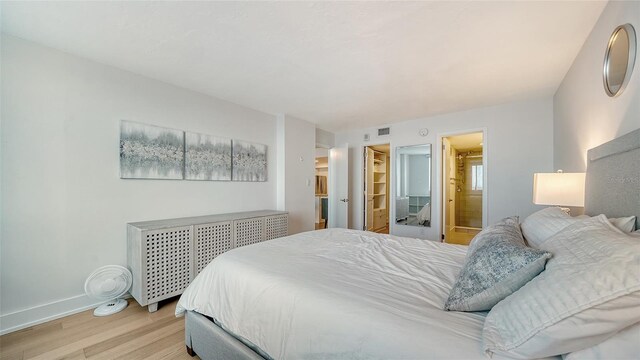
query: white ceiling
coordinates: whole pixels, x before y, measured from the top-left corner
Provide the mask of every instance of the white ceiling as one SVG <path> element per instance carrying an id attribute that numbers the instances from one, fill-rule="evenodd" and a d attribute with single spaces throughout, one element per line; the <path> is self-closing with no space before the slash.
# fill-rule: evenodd
<path id="1" fill-rule="evenodd" d="M 320 128 L 334 131 L 375 125 L 535 97 L 552 96 L 606 4 L 590 1 L 446 2 L 16 2 L 2 1 L 2 28 L 4 32 L 137 73 L 270 113 L 286 113 L 318 124 Z"/>

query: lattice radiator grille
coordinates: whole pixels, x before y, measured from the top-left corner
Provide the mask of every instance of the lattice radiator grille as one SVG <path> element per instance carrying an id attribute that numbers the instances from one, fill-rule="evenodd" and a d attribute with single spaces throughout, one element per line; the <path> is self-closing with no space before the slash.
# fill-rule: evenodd
<path id="1" fill-rule="evenodd" d="M 281 237 L 288 236 L 288 217 L 287 213 L 282 215 L 272 216 L 265 218 L 265 240 L 269 240 Z"/>
<path id="2" fill-rule="evenodd" d="M 149 312 L 157 311 L 158 301 L 182 294 L 194 278 L 198 274 L 215 258 L 225 252 L 237 247 L 253 244 L 287 235 L 288 213 L 265 210 L 261 211 L 201 216 L 175 219 L 155 220 L 127 224 L 127 262 L 133 276 L 133 282 L 130 293 L 141 305 L 149 305 Z"/>
<path id="3" fill-rule="evenodd" d="M 264 237 L 264 218 L 255 218 L 251 219 L 239 220 L 234 221 L 235 241 L 235 247 L 239 247 L 256 243 L 261 241 Z"/>
<path id="4" fill-rule="evenodd" d="M 221 223 L 217 223 L 198 225 L 195 226 L 195 272 L 194 276 L 198 274 L 216 257 L 232 248 L 232 222 L 225 222 Z"/>
<path id="5" fill-rule="evenodd" d="M 145 233 L 146 247 L 146 268 L 147 298 L 149 302 L 165 299 L 175 295 L 181 294 L 184 289 L 188 286 L 192 277 L 191 272 L 190 256 L 192 251 L 191 244 L 191 226 L 170 228 L 154 231 L 150 231 Z"/>

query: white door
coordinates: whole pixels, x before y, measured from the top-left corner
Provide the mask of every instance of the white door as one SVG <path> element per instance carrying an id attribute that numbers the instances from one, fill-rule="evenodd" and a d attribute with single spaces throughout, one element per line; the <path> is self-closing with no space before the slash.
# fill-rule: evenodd
<path id="1" fill-rule="evenodd" d="M 452 197 L 454 193 L 451 192 L 451 172 L 452 168 L 451 159 L 451 148 L 449 140 L 443 137 L 442 140 L 442 188 L 442 239 L 448 241 L 448 235 L 454 220 L 452 209 L 454 206 Z"/>
<path id="2" fill-rule="evenodd" d="M 448 170 L 449 177 L 447 195 L 449 208 L 448 209 L 448 213 L 449 225 L 448 230 L 453 231 L 456 226 L 456 198 L 457 174 L 456 151 L 449 143 L 449 148 L 448 155 L 449 153 Z"/>
<path id="3" fill-rule="evenodd" d="M 346 144 L 342 147 L 336 147 L 329 150 L 329 160 L 328 181 L 329 195 L 328 228 L 348 228 L 349 204 L 349 188 L 348 145 Z"/>

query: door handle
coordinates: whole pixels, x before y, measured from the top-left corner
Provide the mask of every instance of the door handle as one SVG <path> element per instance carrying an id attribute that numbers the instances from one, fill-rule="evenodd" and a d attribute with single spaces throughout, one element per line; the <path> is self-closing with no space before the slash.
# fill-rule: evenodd
<path id="1" fill-rule="evenodd" d="M 451 202 L 454 200 L 450 199 L 447 201 Z"/>
<path id="2" fill-rule="evenodd" d="M 340 201 L 347 203 L 349 201 L 348 198 L 344 198 L 346 199 L 340 199 Z"/>

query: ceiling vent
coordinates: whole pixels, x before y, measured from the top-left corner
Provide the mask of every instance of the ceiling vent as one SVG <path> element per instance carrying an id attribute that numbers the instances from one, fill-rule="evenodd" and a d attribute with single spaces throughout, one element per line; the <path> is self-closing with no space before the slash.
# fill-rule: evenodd
<path id="1" fill-rule="evenodd" d="M 388 127 L 384 127 L 386 128 L 379 128 L 378 131 L 378 136 L 385 136 L 390 134 L 390 128 Z"/>

